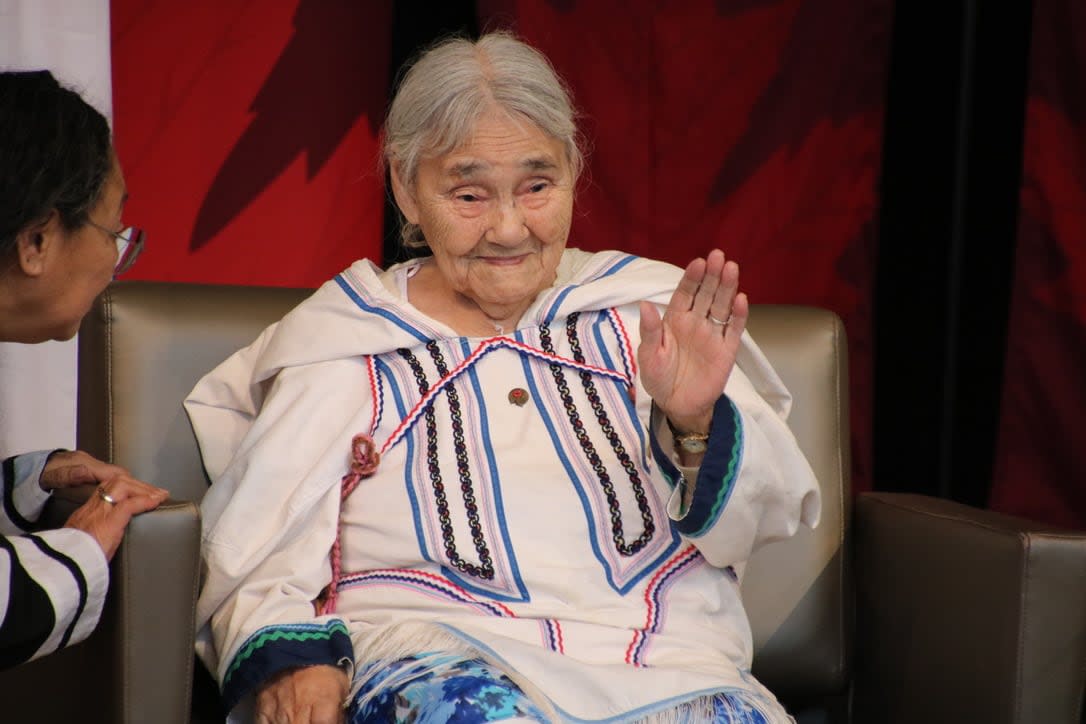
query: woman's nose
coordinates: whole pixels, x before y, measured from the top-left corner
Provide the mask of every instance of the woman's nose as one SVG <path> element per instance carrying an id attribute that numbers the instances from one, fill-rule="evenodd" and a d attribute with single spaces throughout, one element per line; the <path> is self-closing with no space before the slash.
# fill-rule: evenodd
<path id="1" fill-rule="evenodd" d="M 522 210 L 516 200 L 502 202 L 497 205 L 493 213 L 489 232 L 490 242 L 512 245 L 517 244 L 525 240 L 529 234 Z"/>

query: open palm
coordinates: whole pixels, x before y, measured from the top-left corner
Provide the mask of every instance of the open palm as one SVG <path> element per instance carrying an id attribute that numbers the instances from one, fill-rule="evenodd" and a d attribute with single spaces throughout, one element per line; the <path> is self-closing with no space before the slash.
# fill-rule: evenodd
<path id="1" fill-rule="evenodd" d="M 738 292 L 739 267 L 735 262 L 726 261 L 723 251 L 713 250 L 706 259 L 698 258 L 689 264 L 662 317 L 653 305 L 646 302 L 641 303 L 641 343 L 637 352 L 643 385 L 656 404 L 678 430 L 694 432 L 708 432 L 714 405 L 721 393 L 734 365 L 748 314 L 747 295 Z"/>

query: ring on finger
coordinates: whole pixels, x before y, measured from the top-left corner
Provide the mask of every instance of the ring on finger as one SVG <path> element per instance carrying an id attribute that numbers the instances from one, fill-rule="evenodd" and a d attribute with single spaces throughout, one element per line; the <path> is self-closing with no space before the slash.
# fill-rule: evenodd
<path id="1" fill-rule="evenodd" d="M 97 495 L 105 502 L 111 505 L 116 505 L 118 501 L 109 494 L 103 487 L 99 486 L 97 489 Z"/>
<path id="2" fill-rule="evenodd" d="M 721 320 L 710 314 L 707 318 L 714 324 L 720 326 L 727 326 L 731 323 L 733 315 L 729 314 L 726 320 Z"/>

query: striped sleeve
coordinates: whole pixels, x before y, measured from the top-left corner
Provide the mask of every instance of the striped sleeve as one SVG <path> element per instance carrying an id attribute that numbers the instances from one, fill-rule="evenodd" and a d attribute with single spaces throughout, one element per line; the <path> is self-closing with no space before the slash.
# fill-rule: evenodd
<path id="1" fill-rule="evenodd" d="M 0 668 L 5 668 L 46 654 L 84 639 L 93 631 L 100 617 L 108 585 L 108 565 L 102 550 L 91 536 L 79 530 L 64 528 L 31 535 L 0 537 Z"/>
<path id="2" fill-rule="evenodd" d="M 76 529 L 65 528 L 34 534 L 0 536 L 0 669 L 16 665 L 85 639 L 95 627 L 100 617 L 108 584 L 108 565 L 103 552 L 92 536 Z M 0 466 L 3 477 L 3 498 L 0 515 L 5 531 L 31 529 L 47 497 L 39 496 L 40 488 L 36 483 L 49 451 L 6 459 Z"/>
<path id="3" fill-rule="evenodd" d="M 35 530 L 35 524 L 51 494 L 41 489 L 38 483 L 41 474 L 49 457 L 54 451 L 48 450 L 10 457 L 0 462 L 0 473 L 3 483 L 0 502 L 0 533 L 7 535 Z"/>

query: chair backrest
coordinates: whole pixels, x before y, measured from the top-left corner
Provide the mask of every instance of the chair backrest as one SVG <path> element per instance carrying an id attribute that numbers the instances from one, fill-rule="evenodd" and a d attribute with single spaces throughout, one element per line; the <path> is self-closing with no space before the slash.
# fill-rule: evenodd
<path id="1" fill-rule="evenodd" d="M 107 287 L 83 322 L 79 337 L 79 370 L 77 436 L 79 448 L 127 468 L 137 477 L 168 489 L 174 499 L 200 501 L 208 485 L 191 426 L 181 404 L 198 380 L 230 355 L 253 341 L 263 329 L 283 316 L 313 291 L 302 289 L 148 282 L 120 282 Z"/>
<path id="2" fill-rule="evenodd" d="M 822 493 L 822 518 L 817 530 L 801 529 L 793 538 L 764 546 L 751 558 L 743 582 L 743 596 L 751 621 L 755 647 L 754 674 L 768 687 L 791 704 L 823 701 L 825 697 L 846 692 L 851 677 L 850 664 L 853 589 L 850 577 L 851 471 L 847 353 L 845 330 L 841 321 L 833 312 L 811 307 L 783 305 L 753 305 L 748 329 L 794 397 L 788 423 L 819 480 Z"/>
<path id="3" fill-rule="evenodd" d="M 793 539 L 768 545 L 756 553 L 747 570 L 742 587 L 752 622 L 756 651 L 755 674 L 775 692 L 792 701 L 844 691 L 849 675 L 850 584 L 848 579 L 847 524 L 850 519 L 848 406 L 845 337 L 841 322 L 833 313 L 811 307 L 754 305 L 748 327 L 794 396 L 790 425 L 821 482 L 823 495 L 822 522 L 816 531 L 803 530 Z M 311 290 L 142 282 L 116 283 L 104 292 L 84 322 L 80 335 L 78 439 L 81 448 L 129 468 L 136 476 L 167 488 L 176 499 L 200 501 L 207 485 L 195 440 L 181 403 L 197 380 L 236 350 L 250 343 L 261 331 L 306 297 Z"/>

